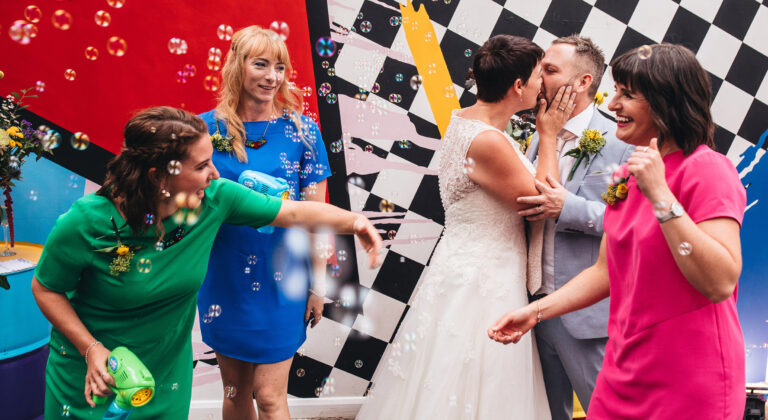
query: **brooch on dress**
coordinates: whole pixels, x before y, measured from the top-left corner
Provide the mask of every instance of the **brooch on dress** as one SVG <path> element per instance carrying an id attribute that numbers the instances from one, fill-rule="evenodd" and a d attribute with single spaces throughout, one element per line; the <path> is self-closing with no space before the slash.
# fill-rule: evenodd
<path id="1" fill-rule="evenodd" d="M 627 183 L 631 175 L 627 171 L 626 165 L 623 165 L 613 173 L 611 177 L 612 182 L 608 187 L 605 193 L 601 194 L 601 198 L 609 205 L 614 206 L 619 200 L 623 200 L 627 197 L 628 191 Z"/>
<path id="2" fill-rule="evenodd" d="M 122 273 L 127 273 L 130 269 L 130 263 L 135 253 L 144 248 L 142 245 L 123 243 L 120 236 L 119 231 L 113 217 L 110 217 L 114 232 L 117 239 L 117 245 L 110 247 L 95 250 L 95 252 L 103 253 L 112 256 L 113 258 L 109 265 L 110 275 L 117 276 Z"/>

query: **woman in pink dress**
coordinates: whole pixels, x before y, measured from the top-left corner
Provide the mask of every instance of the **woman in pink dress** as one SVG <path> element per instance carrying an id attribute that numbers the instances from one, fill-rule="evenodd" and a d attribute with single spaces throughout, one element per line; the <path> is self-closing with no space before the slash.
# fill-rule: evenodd
<path id="1" fill-rule="evenodd" d="M 661 44 L 631 50 L 613 61 L 612 70 L 617 92 L 608 108 L 617 116 L 617 137 L 638 148 L 613 178 L 614 189 L 607 191 L 603 238 L 598 261 L 552 295 L 504 315 L 487 332 L 492 339 L 504 343 L 516 342 L 540 320 L 552 318 L 597 302 L 610 295 L 609 339 L 603 365 L 587 413 L 589 419 L 742 419 L 745 405 L 745 355 L 743 338 L 736 310 L 737 284 L 742 265 L 739 234 L 747 197 L 732 162 L 712 149 L 714 125 L 710 112 L 712 91 L 709 79 L 691 51 L 679 45 Z"/>

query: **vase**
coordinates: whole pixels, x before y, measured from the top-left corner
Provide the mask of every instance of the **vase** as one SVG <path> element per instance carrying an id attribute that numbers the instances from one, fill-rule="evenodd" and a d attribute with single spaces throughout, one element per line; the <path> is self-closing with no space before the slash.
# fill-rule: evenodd
<path id="1" fill-rule="evenodd" d="M 0 257 L 12 256 L 17 254 L 13 250 L 12 244 L 10 236 L 9 219 L 6 206 L 0 206 L 0 226 L 3 232 L 3 241 L 0 247 Z"/>

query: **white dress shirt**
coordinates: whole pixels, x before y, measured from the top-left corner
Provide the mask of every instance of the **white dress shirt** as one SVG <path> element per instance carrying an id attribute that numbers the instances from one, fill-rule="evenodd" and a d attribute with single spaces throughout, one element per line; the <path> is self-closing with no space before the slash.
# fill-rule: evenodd
<path id="1" fill-rule="evenodd" d="M 558 167 L 560 182 L 564 185 L 576 159 L 569 156 L 564 156 L 565 153 L 576 147 L 583 131 L 589 128 L 588 126 L 593 117 L 595 111 L 593 106 L 588 106 L 587 108 L 567 121 L 563 129 L 573 134 L 571 139 L 565 142 L 558 149 Z M 544 238 L 542 256 L 543 263 L 542 276 L 542 286 L 536 294 L 549 294 L 555 292 L 554 277 L 554 253 L 555 219 L 546 219 L 544 231 Z M 569 137 L 562 130 L 558 137 L 558 147 L 563 137 Z M 533 162 L 537 165 L 537 159 Z M 584 165 L 585 161 L 580 164 Z"/>

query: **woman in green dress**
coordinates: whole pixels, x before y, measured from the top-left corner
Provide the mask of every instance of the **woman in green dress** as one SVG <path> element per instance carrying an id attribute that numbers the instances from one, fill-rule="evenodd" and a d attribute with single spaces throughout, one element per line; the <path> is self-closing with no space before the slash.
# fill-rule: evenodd
<path id="1" fill-rule="evenodd" d="M 134 410 L 130 419 L 187 419 L 192 388 L 192 362 L 191 329 L 195 318 L 197 293 L 205 277 L 212 243 L 221 223 L 248 225 L 256 228 L 268 224 L 284 227 L 300 225 L 308 228 L 329 227 L 340 233 L 354 233 L 367 251 L 372 266 L 379 263 L 380 235 L 366 218 L 327 204 L 309 201 L 299 202 L 270 197 L 219 177 L 211 161 L 212 145 L 206 124 L 198 117 L 185 111 L 168 107 L 157 107 L 143 111 L 130 120 L 125 127 L 123 152 L 110 162 L 104 186 L 96 193 L 87 195 L 76 201 L 68 212 L 60 216 L 47 240 L 32 282 L 34 296 L 43 313 L 53 325 L 46 375 L 45 418 L 101 418 L 108 405 L 94 406 L 92 395 L 109 395 L 114 382 L 105 367 L 109 352 L 117 346 L 124 346 L 133 351 L 152 373 L 156 384 L 154 396 L 150 402 Z M 212 305 L 208 315 L 214 318 L 222 312 L 220 307 Z"/>

